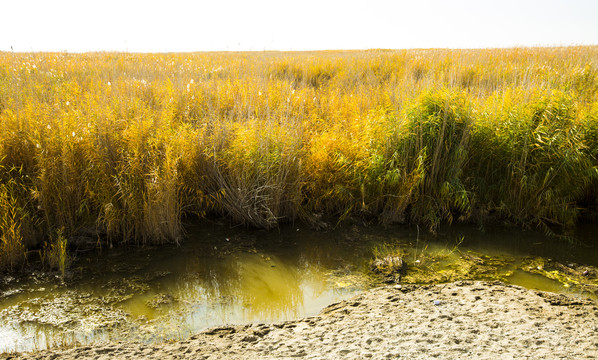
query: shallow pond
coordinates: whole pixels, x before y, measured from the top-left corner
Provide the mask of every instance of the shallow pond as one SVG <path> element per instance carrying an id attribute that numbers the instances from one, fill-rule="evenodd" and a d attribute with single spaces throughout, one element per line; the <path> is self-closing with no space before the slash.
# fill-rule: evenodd
<path id="1" fill-rule="evenodd" d="M 63 281 L 57 274 L 34 273 L 24 277 L 5 277 L 0 284 L 0 351 L 19 351 L 111 340 L 121 340 L 150 342 L 184 338 L 205 328 L 223 324 L 278 321 L 317 314 L 324 307 L 370 287 L 380 285 L 385 279 L 369 273 L 369 263 L 376 253 L 391 253 L 402 257 L 408 267 L 398 280 L 403 283 L 424 283 L 474 279 L 499 280 L 536 289 L 594 297 L 598 291 L 598 250 L 587 244 L 595 238 L 595 229 L 581 229 L 578 238 L 582 242 L 574 245 L 532 232 L 504 228 L 480 230 L 470 227 L 453 227 L 441 230 L 436 237 L 414 227 L 368 228 L 349 226 L 332 231 L 319 232 L 295 225 L 272 231 L 245 230 L 204 224 L 189 227 L 187 239 L 178 247 L 169 245 L 137 249 L 117 248 L 77 253 L 70 272 Z"/>

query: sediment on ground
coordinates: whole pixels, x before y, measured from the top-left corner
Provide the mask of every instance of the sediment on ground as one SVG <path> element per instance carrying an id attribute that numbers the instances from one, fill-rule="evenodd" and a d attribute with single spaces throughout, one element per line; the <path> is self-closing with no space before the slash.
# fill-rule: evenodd
<path id="1" fill-rule="evenodd" d="M 68 349 L 47 350 L 39 352 L 1 355 L 0 359 L 104 359 L 121 358 L 136 359 L 287 359 L 300 357 L 312 359 L 377 359 L 398 358 L 421 359 L 435 358 L 450 359 L 524 359 L 595 359 L 598 355 L 598 307 L 594 301 L 584 298 L 530 290 L 497 282 L 461 282 L 445 284 L 420 286 L 414 285 L 395 285 L 369 290 L 349 300 L 330 305 L 316 316 L 279 323 L 225 326 L 209 329 L 183 341 L 159 344 L 123 343 L 107 343 Z"/>

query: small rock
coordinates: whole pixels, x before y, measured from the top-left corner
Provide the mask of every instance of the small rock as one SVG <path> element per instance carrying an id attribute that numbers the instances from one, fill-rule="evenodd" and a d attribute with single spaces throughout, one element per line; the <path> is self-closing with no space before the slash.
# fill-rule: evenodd
<path id="1" fill-rule="evenodd" d="M 437 306 L 441 305 L 441 301 L 439 300 L 434 300 L 433 304 L 436 306 Z"/>

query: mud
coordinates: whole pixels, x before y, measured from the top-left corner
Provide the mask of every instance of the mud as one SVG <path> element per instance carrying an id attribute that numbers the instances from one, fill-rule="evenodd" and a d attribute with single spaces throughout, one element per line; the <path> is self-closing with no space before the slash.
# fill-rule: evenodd
<path id="1" fill-rule="evenodd" d="M 181 341 L 150 345 L 139 343 L 109 343 L 63 350 L 56 350 L 0 356 L 3 359 L 106 359 L 112 358 L 165 359 L 284 359 L 298 358 L 319 359 L 383 359 L 398 358 L 421 359 L 439 358 L 444 359 L 511 359 L 532 358 L 555 359 L 595 359 L 598 355 L 598 309 L 594 301 L 583 298 L 529 290 L 517 286 L 494 282 L 463 282 L 435 285 L 396 285 L 377 288 L 365 292 L 349 300 L 328 306 L 319 315 L 291 321 L 269 324 L 254 324 L 213 328 Z"/>

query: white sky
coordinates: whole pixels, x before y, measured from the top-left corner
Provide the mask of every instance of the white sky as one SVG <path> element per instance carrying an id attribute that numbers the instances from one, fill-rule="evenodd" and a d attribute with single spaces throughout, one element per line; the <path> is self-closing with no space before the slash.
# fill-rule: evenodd
<path id="1" fill-rule="evenodd" d="M 322 49 L 417 48 L 443 47 L 462 48 L 598 44 L 598 0 L 500 0 L 496 1 L 476 0 L 416 0 L 406 1 L 376 0 L 354 1 L 300 0 L 296 1 L 236 0 L 189 1 L 185 0 L 101 0 L 0 0 L 0 51 L 38 51 L 121 51 L 144 52 L 228 50 L 299 50 Z"/>

